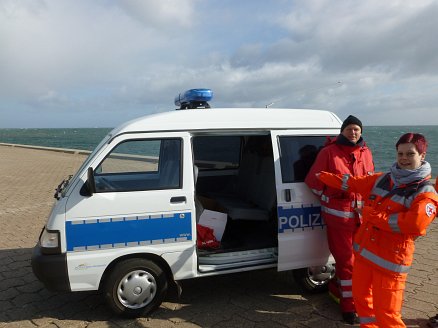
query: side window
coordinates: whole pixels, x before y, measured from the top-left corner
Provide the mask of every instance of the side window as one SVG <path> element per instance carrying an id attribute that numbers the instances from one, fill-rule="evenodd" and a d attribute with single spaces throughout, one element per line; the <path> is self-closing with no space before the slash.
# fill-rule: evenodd
<path id="1" fill-rule="evenodd" d="M 279 137 L 280 153 L 280 163 L 283 183 L 299 182 L 303 182 L 319 151 L 326 141 L 326 137 L 322 136 L 314 136 L 310 137 L 304 136 L 285 136 Z"/>
<path id="2" fill-rule="evenodd" d="M 241 137 L 237 136 L 199 136 L 193 138 L 193 151 L 195 158 L 195 165 L 197 165 L 200 170 L 207 169 L 233 169 L 239 167 L 241 143 Z"/>
<path id="3" fill-rule="evenodd" d="M 147 190 L 172 189 L 181 188 L 181 147 L 182 143 L 181 139 L 154 139 L 152 140 L 131 140 L 118 144 L 95 170 L 95 176 L 96 192 L 132 191 Z"/>

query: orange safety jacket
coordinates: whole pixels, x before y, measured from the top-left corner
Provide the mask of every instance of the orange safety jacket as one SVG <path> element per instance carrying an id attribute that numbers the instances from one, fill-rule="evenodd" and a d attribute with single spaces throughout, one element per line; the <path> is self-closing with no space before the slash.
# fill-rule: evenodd
<path id="1" fill-rule="evenodd" d="M 354 177 L 347 175 L 336 175 L 326 172 L 319 174 L 319 179 L 324 183 L 338 189 L 355 191 L 363 195 L 365 202 L 362 211 L 363 223 L 360 227 L 354 239 L 354 249 L 356 256 L 360 256 L 368 261 L 373 267 L 386 272 L 397 274 L 407 273 L 412 263 L 415 246 L 414 242 L 417 237 L 426 234 L 426 229 L 436 216 L 438 203 L 438 195 L 430 180 L 430 176 L 419 182 L 393 188 L 393 183 L 389 174 L 378 173 L 370 176 Z"/>
<path id="2" fill-rule="evenodd" d="M 351 221 L 356 225 L 354 221 L 358 217 L 354 208 L 359 208 L 363 205 L 361 195 L 353 192 L 337 189 L 326 185 L 317 178 L 316 174 L 322 171 L 327 171 L 336 174 L 344 174 L 348 173 L 355 177 L 374 173 L 374 165 L 371 151 L 363 141 L 355 146 L 349 146 L 337 143 L 339 136 L 333 140 L 330 140 L 328 144 L 320 151 L 314 163 L 306 177 L 305 182 L 314 193 L 320 197 L 321 205 L 321 210 L 325 215 L 325 220 L 333 216 L 341 219 L 345 222 Z"/>

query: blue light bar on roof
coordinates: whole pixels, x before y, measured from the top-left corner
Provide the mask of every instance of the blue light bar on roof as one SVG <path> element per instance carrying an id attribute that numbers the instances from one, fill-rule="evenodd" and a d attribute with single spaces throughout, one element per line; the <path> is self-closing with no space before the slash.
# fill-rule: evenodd
<path id="1" fill-rule="evenodd" d="M 211 108 L 207 102 L 213 98 L 213 93 L 211 89 L 198 88 L 200 89 L 191 89 L 179 94 L 175 98 L 175 105 L 181 107 L 178 109 L 208 108 Z"/>

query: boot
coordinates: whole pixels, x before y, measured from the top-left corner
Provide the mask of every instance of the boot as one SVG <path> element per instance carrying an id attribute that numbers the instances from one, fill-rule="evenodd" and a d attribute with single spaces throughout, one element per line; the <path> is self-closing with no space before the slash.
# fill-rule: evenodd
<path id="1" fill-rule="evenodd" d="M 438 313 L 437 315 L 429 319 L 428 324 L 429 327 L 434 328 L 438 328 Z"/>
<path id="2" fill-rule="evenodd" d="M 359 321 L 357 314 L 354 312 L 344 312 L 342 313 L 343 321 L 346 322 L 348 324 L 353 325 L 360 322 Z"/>

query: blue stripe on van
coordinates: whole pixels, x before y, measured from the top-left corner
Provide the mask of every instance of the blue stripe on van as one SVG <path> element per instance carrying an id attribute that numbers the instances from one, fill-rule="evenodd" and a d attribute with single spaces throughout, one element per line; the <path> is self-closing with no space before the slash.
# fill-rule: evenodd
<path id="1" fill-rule="evenodd" d="M 295 229 L 301 229 L 301 231 L 307 228 L 313 229 L 317 228 L 321 229 L 324 228 L 325 224 L 321 216 L 321 206 L 313 207 L 307 207 L 285 208 L 279 205 L 277 209 L 279 219 L 278 228 L 278 232 L 282 233 L 286 230 L 290 230 L 295 231 Z"/>
<path id="2" fill-rule="evenodd" d="M 66 221 L 66 231 L 67 251 L 80 251 L 124 247 L 165 243 L 170 243 L 182 241 L 192 240 L 191 217 L 191 212 L 185 213 L 173 213 L 169 215 L 161 215 L 137 216 L 117 218 L 87 219 L 76 221 Z"/>

